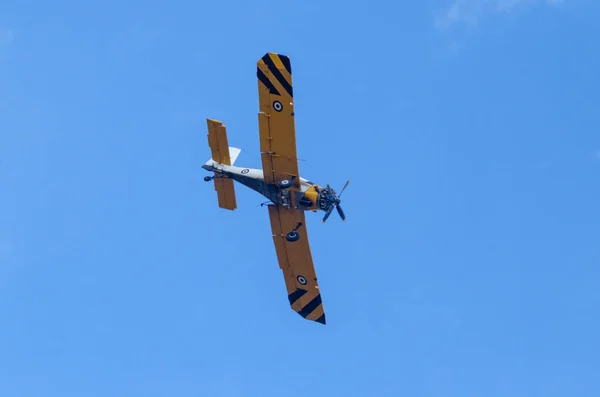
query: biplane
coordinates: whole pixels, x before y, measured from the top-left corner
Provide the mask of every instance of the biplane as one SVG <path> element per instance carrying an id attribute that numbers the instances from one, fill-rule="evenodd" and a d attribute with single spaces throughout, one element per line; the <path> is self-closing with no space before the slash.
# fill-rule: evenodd
<path id="1" fill-rule="evenodd" d="M 243 168 L 234 165 L 242 150 L 229 146 L 226 129 L 222 122 L 207 118 L 208 140 L 212 156 L 202 167 L 214 175 L 203 178 L 208 182 L 213 181 L 217 194 L 219 207 L 230 210 L 237 209 L 234 181 L 258 192 L 269 200 L 267 205 L 276 254 L 283 273 L 291 309 L 306 319 L 326 324 L 325 315 L 308 239 L 305 216 L 306 211 L 324 211 L 323 224 L 335 209 L 345 222 L 345 215 L 340 205 L 340 198 L 349 181 L 344 186 L 339 195 L 328 184 L 324 187 L 300 177 L 296 147 L 295 121 L 291 64 L 289 57 L 275 53 L 267 53 L 257 63 L 258 92 L 259 106 L 258 120 L 262 169 Z"/>

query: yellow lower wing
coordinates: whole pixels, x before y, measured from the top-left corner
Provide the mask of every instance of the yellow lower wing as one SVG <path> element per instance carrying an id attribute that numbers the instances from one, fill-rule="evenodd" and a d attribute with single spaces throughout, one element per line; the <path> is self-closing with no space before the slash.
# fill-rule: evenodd
<path id="1" fill-rule="evenodd" d="M 311 253 L 309 245 L 304 212 L 273 205 L 268 205 L 274 243 L 280 267 L 283 273 L 289 300 L 292 309 L 306 319 L 325 324 L 325 315 Z M 295 227 L 300 221 L 302 225 L 297 231 L 301 238 L 294 242 L 288 242 L 284 236 Z"/>

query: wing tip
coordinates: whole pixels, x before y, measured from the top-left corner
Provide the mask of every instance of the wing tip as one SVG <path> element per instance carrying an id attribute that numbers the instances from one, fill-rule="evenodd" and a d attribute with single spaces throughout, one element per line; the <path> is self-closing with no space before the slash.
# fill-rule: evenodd
<path id="1" fill-rule="evenodd" d="M 321 324 L 326 325 L 326 317 L 324 312 L 320 317 L 319 317 L 313 320 L 308 318 L 309 317 L 302 316 L 302 314 L 301 313 L 297 313 L 305 319 L 307 320 L 316 322 Z"/>
<path id="2" fill-rule="evenodd" d="M 314 320 L 308 319 L 310 318 L 303 317 L 304 319 L 309 321 L 313 321 L 320 324 L 327 325 L 327 321 L 325 319 L 325 313 L 323 313 L 320 317 Z M 300 316 L 302 316 L 299 312 Z"/>
<path id="3" fill-rule="evenodd" d="M 280 54 L 282 53 L 272 52 L 267 52 L 262 56 L 258 62 L 259 64 L 268 62 L 274 57 L 279 59 L 288 73 L 291 75 L 292 74 L 292 70 L 290 58 L 288 55 Z"/>
<path id="4" fill-rule="evenodd" d="M 321 324 L 326 325 L 326 318 L 324 313 L 322 316 L 315 320 L 317 322 Z"/>

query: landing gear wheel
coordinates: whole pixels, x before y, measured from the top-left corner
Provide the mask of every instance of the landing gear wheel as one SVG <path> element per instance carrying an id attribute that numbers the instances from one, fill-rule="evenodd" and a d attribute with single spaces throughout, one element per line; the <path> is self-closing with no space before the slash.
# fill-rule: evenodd
<path id="1" fill-rule="evenodd" d="M 206 176 L 204 178 L 205 183 L 206 182 L 210 182 L 212 179 L 212 177 Z"/>
<path id="2" fill-rule="evenodd" d="M 293 232 L 289 232 L 286 236 L 286 240 L 290 242 L 294 242 L 299 240 L 300 236 L 299 235 L 296 231 L 291 231 Z"/>
<path id="3" fill-rule="evenodd" d="M 279 182 L 279 187 L 283 189 L 286 189 L 292 186 L 292 181 L 288 179 L 286 179 Z"/>

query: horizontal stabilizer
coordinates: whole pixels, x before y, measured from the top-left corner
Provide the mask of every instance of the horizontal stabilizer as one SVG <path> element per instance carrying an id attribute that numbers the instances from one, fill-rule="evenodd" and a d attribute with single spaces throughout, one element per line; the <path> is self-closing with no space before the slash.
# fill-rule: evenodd
<path id="1" fill-rule="evenodd" d="M 208 133 L 208 141 L 211 151 L 213 161 L 227 165 L 232 165 L 228 143 L 226 128 L 221 121 L 211 119 L 207 119 Z"/>
<path id="2" fill-rule="evenodd" d="M 212 163 L 215 162 L 227 165 L 233 165 L 242 150 L 237 148 L 229 147 L 227 137 L 226 128 L 221 121 L 211 119 L 207 119 L 208 133 L 208 141 L 211 151 L 212 158 L 205 165 L 209 170 L 213 167 Z M 234 182 L 232 179 L 220 177 L 216 172 L 213 180 L 218 199 L 219 207 L 226 209 L 233 210 L 237 208 L 235 191 L 234 186 Z"/>
<path id="3" fill-rule="evenodd" d="M 217 177 L 213 179 L 214 185 L 218 198 L 219 207 L 230 210 L 235 210 L 237 207 L 236 202 L 236 198 L 234 184 L 234 180 L 227 178 L 221 178 Z"/>

